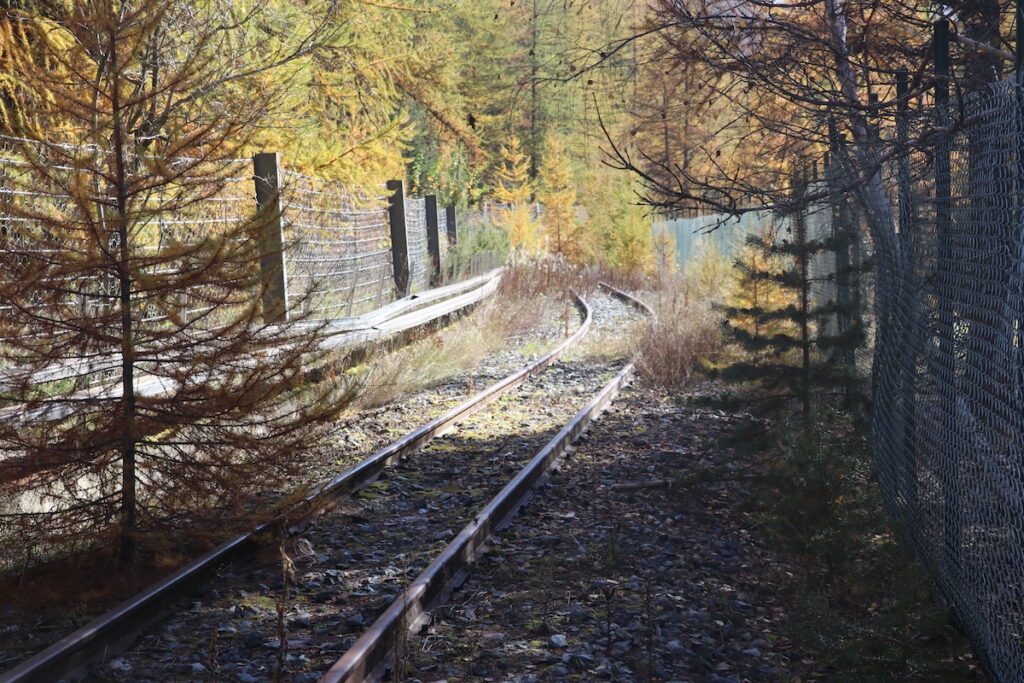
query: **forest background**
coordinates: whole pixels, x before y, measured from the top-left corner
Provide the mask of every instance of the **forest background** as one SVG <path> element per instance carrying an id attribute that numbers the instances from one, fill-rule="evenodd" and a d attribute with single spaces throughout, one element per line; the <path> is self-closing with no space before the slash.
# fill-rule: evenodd
<path id="1" fill-rule="evenodd" d="M 405 177 L 413 194 L 437 193 L 442 204 L 465 206 L 487 197 L 503 203 L 540 201 L 549 217 L 535 234 L 512 235 L 515 248 L 558 253 L 573 261 L 648 271 L 657 260 L 648 208 L 638 206 L 638 179 L 602 163 L 610 137 L 625 148 L 638 145 L 688 165 L 715 123 L 692 124 L 690 118 L 708 119 L 705 105 L 683 101 L 685 78 L 652 58 L 650 41 L 627 40 L 642 30 L 651 8 L 638 0 L 403 0 L 397 3 L 362 0 L 338 0 L 322 13 L 281 0 L 252 0 L 229 4 L 240 17 L 258 14 L 266 56 L 301 50 L 302 56 L 245 81 L 245 87 L 284 89 L 245 152 L 279 152 L 285 168 L 354 184 L 378 184 L 389 178 Z M 16 135 L 25 123 L 18 109 L 32 104 L 18 88 L 18 72 L 0 41 L 0 132 Z M 60 21 L 71 5 L 65 1 L 1 0 L 0 7 Z M 8 46 L 26 38 L 8 13 L 0 34 Z M 296 44 L 297 36 L 314 35 L 321 41 L 312 50 Z M 310 23 L 329 15 L 327 30 L 318 30 Z"/>

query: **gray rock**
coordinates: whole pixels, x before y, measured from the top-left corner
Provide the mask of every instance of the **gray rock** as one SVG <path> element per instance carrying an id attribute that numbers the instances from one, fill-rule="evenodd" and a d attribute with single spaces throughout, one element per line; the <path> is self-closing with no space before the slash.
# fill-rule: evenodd
<path id="1" fill-rule="evenodd" d="M 575 672 L 581 672 L 593 665 L 597 661 L 591 656 L 581 652 L 572 653 L 566 652 L 562 658 L 562 662 L 571 670 Z"/>
<path id="2" fill-rule="evenodd" d="M 116 658 L 107 664 L 108 668 L 122 674 L 126 674 L 132 671 L 132 664 L 123 658 Z"/>
<path id="3" fill-rule="evenodd" d="M 313 618 L 311 614 L 307 613 L 302 613 L 288 620 L 288 625 L 293 628 L 307 628 L 311 627 Z"/>
<path id="4" fill-rule="evenodd" d="M 243 643 L 246 647 L 253 648 L 261 646 L 264 642 L 264 637 L 259 631 L 253 630 L 242 632 Z"/>
<path id="5" fill-rule="evenodd" d="M 550 641 L 551 645 L 557 648 L 564 648 L 568 646 L 568 641 L 567 637 L 563 634 L 555 634 L 550 637 Z"/>
<path id="6" fill-rule="evenodd" d="M 584 609 L 577 603 L 572 603 L 568 610 L 567 615 L 569 623 L 575 625 L 579 625 L 592 618 L 592 613 Z"/>

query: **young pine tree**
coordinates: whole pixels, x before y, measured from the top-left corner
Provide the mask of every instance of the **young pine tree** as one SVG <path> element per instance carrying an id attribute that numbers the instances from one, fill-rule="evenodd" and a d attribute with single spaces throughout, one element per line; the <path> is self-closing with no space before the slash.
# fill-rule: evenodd
<path id="1" fill-rule="evenodd" d="M 790 290 L 782 286 L 778 281 L 785 269 L 787 259 L 777 254 L 773 254 L 767 246 L 775 243 L 778 239 L 775 226 L 771 226 L 761 235 L 749 235 L 744 246 L 732 265 L 735 276 L 735 282 L 725 304 L 721 308 L 728 319 L 723 323 L 728 326 L 728 336 L 733 339 L 738 335 L 759 339 L 769 339 L 780 334 L 792 334 L 796 329 L 794 323 L 784 319 L 767 316 L 768 312 L 782 309 L 795 304 L 797 296 Z M 763 349 L 752 349 L 749 354 L 755 363 L 764 360 L 767 349 Z"/>
<path id="2" fill-rule="evenodd" d="M 315 440 L 343 398 L 330 382 L 307 387 L 304 374 L 319 357 L 315 329 L 294 316 L 304 303 L 263 308 L 274 268 L 260 267 L 279 255 L 264 238 L 273 213 L 258 213 L 253 204 L 252 165 L 236 158 L 276 101 L 265 77 L 275 64 L 259 60 L 263 31 L 259 13 L 242 13 L 220 2 L 82 0 L 57 21 L 19 13 L 4 16 L 32 34 L 25 50 L 6 44 L 4 57 L 19 73 L 17 88 L 48 94 L 16 113 L 17 136 L 3 136 L 0 170 L 0 370 L 0 556 L 32 555 L 33 549 L 52 554 L 108 541 L 121 561 L 131 561 L 150 530 L 199 530 L 201 518 L 216 526 L 243 510 L 248 493 L 298 466 L 296 455 Z M 295 35 L 297 56 L 318 37 Z"/>
<path id="3" fill-rule="evenodd" d="M 839 235 L 823 239 L 810 239 L 805 215 L 800 211 L 792 217 L 791 239 L 786 239 L 777 231 L 748 236 L 746 253 L 735 264 L 739 272 L 738 290 L 731 303 L 720 308 L 724 314 L 723 329 L 727 338 L 745 352 L 745 357 L 726 366 L 720 372 L 721 376 L 736 381 L 755 382 L 772 391 L 782 389 L 785 395 L 795 397 L 800 403 L 802 415 L 807 418 L 810 414 L 812 395 L 816 389 L 833 390 L 851 382 L 850 370 L 835 360 L 846 350 L 851 350 L 863 343 L 864 333 L 850 304 L 831 300 L 815 306 L 812 296 L 811 259 L 825 251 L 834 251 L 847 236 Z M 830 335 L 826 330 L 828 320 L 845 319 L 854 322 Z"/>

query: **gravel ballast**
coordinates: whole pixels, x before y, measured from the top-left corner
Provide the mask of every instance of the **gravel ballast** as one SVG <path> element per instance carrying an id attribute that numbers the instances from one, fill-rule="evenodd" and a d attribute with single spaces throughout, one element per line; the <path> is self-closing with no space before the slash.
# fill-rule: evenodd
<path id="1" fill-rule="evenodd" d="M 333 436 L 322 447 L 297 455 L 302 459 L 301 475 L 279 486 L 261 491 L 259 498 L 268 504 L 286 496 L 294 487 L 326 480 L 407 432 L 458 404 L 483 387 L 503 377 L 542 355 L 578 325 L 578 316 L 574 308 L 561 301 L 541 296 L 533 304 L 543 311 L 538 323 L 507 340 L 500 349 L 484 357 L 476 366 L 448 377 L 433 385 L 399 396 L 388 406 L 363 410 L 341 416 Z M 115 595 L 110 598 L 37 612 L 16 609 L 0 604 L 0 671 L 4 671 L 80 626 L 128 594 Z M 471 317 L 456 322 L 445 334 L 456 334 L 463 326 L 474 324 Z M 83 583 L 76 591 L 81 594 L 95 593 L 97 586 Z"/>
<path id="2" fill-rule="evenodd" d="M 468 579 L 428 626 L 410 641 L 399 662 L 407 681 L 505 681 L 517 683 L 572 680 L 741 682 L 794 679 L 810 666 L 782 633 L 788 568 L 755 541 L 751 522 L 735 508 L 744 495 L 743 484 L 733 480 L 675 489 L 659 485 L 677 471 L 697 467 L 728 471 L 731 453 L 716 443 L 718 436 L 738 417 L 717 411 L 680 406 L 658 392 L 635 389 L 627 391 L 590 431 L 512 527 L 500 535 Z"/>
<path id="3" fill-rule="evenodd" d="M 464 422 L 455 432 L 436 439 L 429 447 L 393 467 L 381 479 L 321 517 L 299 537 L 282 539 L 283 554 L 270 546 L 260 560 L 227 568 L 203 595 L 143 637 L 135 648 L 93 672 L 97 680 L 212 680 L 271 681 L 282 664 L 286 672 L 282 680 L 316 680 L 470 518 L 625 363 L 630 327 L 641 317 L 628 305 L 603 296 L 593 298 L 594 320 L 592 331 L 581 345 L 543 373 Z M 377 412 L 383 421 L 361 425 L 370 434 L 400 435 L 392 420 L 396 411 Z M 515 367 L 525 363 L 520 353 Z"/>

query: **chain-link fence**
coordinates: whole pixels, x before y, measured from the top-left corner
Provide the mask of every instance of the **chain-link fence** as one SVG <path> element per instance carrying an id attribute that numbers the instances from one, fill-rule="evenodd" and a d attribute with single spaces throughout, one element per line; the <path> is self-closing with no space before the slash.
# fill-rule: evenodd
<path id="1" fill-rule="evenodd" d="M 874 435 L 880 482 L 888 504 L 981 655 L 999 680 L 1019 680 L 1024 673 L 1024 302 L 1024 233 L 1022 229 L 1024 178 L 1022 95 L 1013 79 L 969 97 L 956 117 L 931 107 L 900 122 L 900 136 L 957 118 L 954 134 L 888 169 L 891 204 L 899 224 L 897 240 L 876 241 L 878 282 L 876 308 L 878 319 L 874 367 Z"/>
<path id="2" fill-rule="evenodd" d="M 302 297 L 308 313 L 320 319 L 332 319 L 362 314 L 394 300 L 394 280 L 389 233 L 387 203 L 381 186 L 355 187 L 282 169 L 282 208 L 287 296 L 291 300 Z"/>

